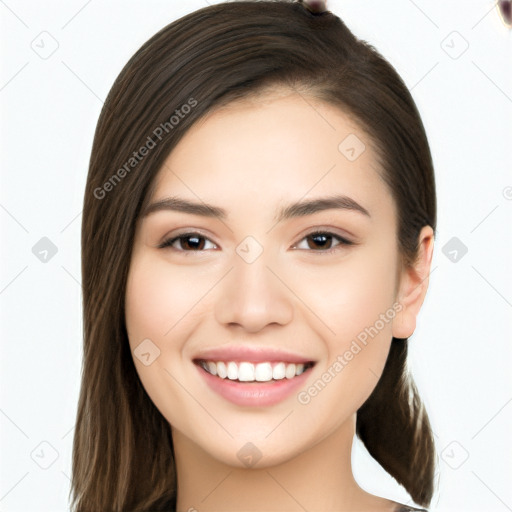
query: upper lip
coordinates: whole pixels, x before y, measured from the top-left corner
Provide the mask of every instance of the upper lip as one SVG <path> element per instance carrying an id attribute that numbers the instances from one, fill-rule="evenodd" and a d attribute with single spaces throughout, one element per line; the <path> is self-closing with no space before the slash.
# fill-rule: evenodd
<path id="1" fill-rule="evenodd" d="M 274 349 L 267 347 L 231 346 L 220 347 L 207 349 L 197 354 L 193 357 L 193 361 L 205 360 L 203 361 L 246 362 L 256 363 L 265 362 L 272 362 L 276 361 L 280 362 L 295 363 L 297 364 L 315 362 L 313 359 L 290 352 L 279 349 Z"/>

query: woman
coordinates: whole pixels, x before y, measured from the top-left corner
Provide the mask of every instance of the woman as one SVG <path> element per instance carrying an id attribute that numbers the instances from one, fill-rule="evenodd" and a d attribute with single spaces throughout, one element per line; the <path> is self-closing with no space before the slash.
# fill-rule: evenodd
<path id="1" fill-rule="evenodd" d="M 427 290 L 436 222 L 436 204 L 433 165 L 423 125 L 411 95 L 392 66 L 370 45 L 355 38 L 343 23 L 319 2 L 243 1 L 208 6 L 169 24 L 142 46 L 124 67 L 108 95 L 96 129 L 84 202 L 82 237 L 84 328 L 84 364 L 74 443 L 72 489 L 74 510 L 156 511 L 263 510 L 380 511 L 417 510 L 362 490 L 351 473 L 351 446 L 356 433 L 376 460 L 407 490 L 418 506 L 429 506 L 434 488 L 434 445 L 428 417 L 406 368 L 407 344 Z"/>

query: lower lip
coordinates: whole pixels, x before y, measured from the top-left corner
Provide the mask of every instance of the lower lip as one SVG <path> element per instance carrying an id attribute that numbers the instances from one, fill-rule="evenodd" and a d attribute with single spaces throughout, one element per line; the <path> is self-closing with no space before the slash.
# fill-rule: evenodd
<path id="1" fill-rule="evenodd" d="M 278 403 L 284 400 L 304 384 L 310 373 L 311 367 L 306 370 L 301 374 L 290 379 L 284 378 L 276 381 L 260 382 L 250 382 L 246 383 L 228 379 L 229 378 L 222 379 L 209 373 L 200 366 L 195 365 L 202 377 L 211 389 L 227 400 L 237 405 L 257 407 L 260 406 L 270 406 Z"/>

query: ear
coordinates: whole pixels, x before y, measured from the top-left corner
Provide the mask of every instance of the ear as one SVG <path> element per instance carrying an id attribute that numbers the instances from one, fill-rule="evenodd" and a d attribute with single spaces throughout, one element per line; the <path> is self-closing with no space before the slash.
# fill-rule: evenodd
<path id="1" fill-rule="evenodd" d="M 428 226 L 424 226 L 419 235 L 418 254 L 415 263 L 411 266 L 402 270 L 400 276 L 400 280 L 397 300 L 402 308 L 395 316 L 393 320 L 392 331 L 393 338 L 407 338 L 412 335 L 416 327 L 416 318 L 423 303 L 427 291 L 433 252 L 434 240 L 434 235 L 432 227 Z"/>

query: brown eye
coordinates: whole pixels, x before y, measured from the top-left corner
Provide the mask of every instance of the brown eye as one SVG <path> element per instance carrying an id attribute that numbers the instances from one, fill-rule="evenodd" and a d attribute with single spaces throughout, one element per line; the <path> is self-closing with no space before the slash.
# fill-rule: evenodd
<path id="1" fill-rule="evenodd" d="M 178 238 L 181 244 L 181 247 L 186 250 L 201 250 L 204 248 L 205 242 L 203 237 L 195 236 L 183 236 Z"/>
<path id="2" fill-rule="evenodd" d="M 304 237 L 296 247 L 300 249 L 308 249 L 319 252 L 329 252 L 336 249 L 339 246 L 353 245 L 353 242 L 329 232 L 313 232 Z M 303 241 L 306 241 L 306 247 L 300 247 Z"/>
<path id="3" fill-rule="evenodd" d="M 163 242 L 159 247 L 160 248 L 172 247 L 178 251 L 187 251 L 185 252 L 201 251 L 205 250 L 205 246 L 209 243 L 215 248 L 215 244 L 205 237 L 197 233 L 185 233 L 173 238 L 171 238 Z M 207 247 L 208 249 L 213 247 Z"/>
<path id="4" fill-rule="evenodd" d="M 327 249 L 331 248 L 333 240 L 332 235 L 322 234 L 314 234 L 307 237 L 308 241 L 308 247 L 311 249 Z"/>

